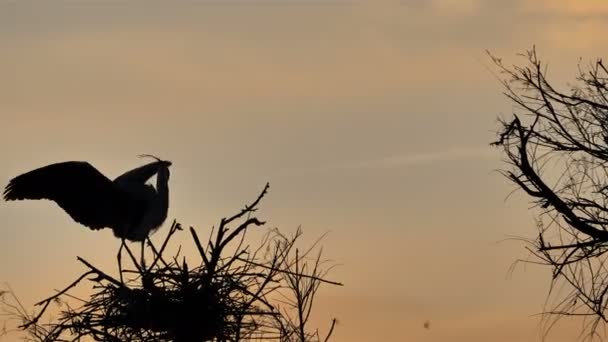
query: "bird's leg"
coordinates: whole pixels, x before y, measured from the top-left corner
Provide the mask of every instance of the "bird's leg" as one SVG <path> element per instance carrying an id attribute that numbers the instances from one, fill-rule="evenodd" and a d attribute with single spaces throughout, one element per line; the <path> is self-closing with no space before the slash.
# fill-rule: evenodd
<path id="1" fill-rule="evenodd" d="M 145 239 L 141 241 L 141 266 L 144 271 L 145 269 L 145 262 L 144 255 Z"/>
<path id="2" fill-rule="evenodd" d="M 125 240 L 123 239 L 121 239 L 121 244 L 118 252 L 117 257 L 119 272 L 120 279 L 121 285 L 123 282 L 122 266 L 121 259 L 122 259 L 121 256 L 122 249 L 125 244 Z"/>

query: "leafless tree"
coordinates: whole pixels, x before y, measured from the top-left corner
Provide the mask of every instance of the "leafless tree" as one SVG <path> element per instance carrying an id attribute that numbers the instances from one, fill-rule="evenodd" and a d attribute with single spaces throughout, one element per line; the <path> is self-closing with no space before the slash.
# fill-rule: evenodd
<path id="1" fill-rule="evenodd" d="M 322 259 L 318 241 L 302 255 L 296 245 L 302 232 L 299 228 L 292 237 L 285 236 L 276 229 L 270 230 L 255 249 L 246 242 L 246 232 L 253 227 L 262 227 L 265 223 L 254 215 L 262 198 L 267 195 L 268 183 L 256 200 L 231 217 L 222 218 L 217 229 L 212 230 L 207 242 L 203 244 L 194 228 L 190 227 L 189 232 L 198 252 L 199 260 L 187 262 L 179 247 L 175 255 L 167 256 L 167 248 L 173 236 L 183 230 L 179 223 L 174 222 L 161 246 L 157 248 L 148 240 L 147 248 L 153 256 L 150 266 L 140 263 L 127 247 L 127 258 L 134 269 L 125 269 L 120 265 L 121 278 L 116 279 L 83 259 L 77 258 L 88 269 L 67 287 L 36 305 L 41 307 L 36 314 L 28 314 L 14 295 L 7 300 L 12 291 L 4 293 L 4 309 L 21 321 L 19 328 L 26 330 L 26 338 L 31 341 L 79 341 L 84 338 L 102 341 L 237 341 L 269 340 L 303 342 L 328 340 L 333 331 L 335 320 L 331 322 L 329 331 L 322 340 L 318 331 L 309 331 L 307 324 L 315 294 L 321 284 L 343 285 L 323 278 L 333 266 L 326 266 Z M 77 299 L 78 306 L 70 305 L 70 291 L 86 279 L 93 283 L 94 291 L 87 300 Z M 60 317 L 43 324 L 41 318 L 53 302 L 59 305 Z M 294 310 L 300 314 L 294 324 L 289 314 Z M 307 258 L 309 254 L 318 251 L 315 259 Z"/>
<path id="2" fill-rule="evenodd" d="M 583 316 L 582 340 L 593 340 L 601 335 L 607 321 L 606 310 L 608 303 L 608 270 L 606 266 L 608 245 L 608 173 L 606 168 L 608 161 L 608 71 L 600 59 L 583 67 L 579 62 L 576 82 L 565 89 L 560 89 L 548 80 L 548 67 L 538 58 L 534 48 L 521 56 L 526 59 L 525 66 L 506 67 L 500 59 L 488 53 L 499 70 L 505 94 L 515 106 L 513 118 L 500 120 L 502 126 L 493 145 L 501 148 L 510 166 L 500 171 L 532 199 L 538 214 L 537 225 L 538 233 L 535 238 L 527 240 L 531 258 L 526 261 L 548 265 L 552 270 L 551 289 L 545 310 L 544 321 L 546 332 L 560 318 L 567 316 Z"/>

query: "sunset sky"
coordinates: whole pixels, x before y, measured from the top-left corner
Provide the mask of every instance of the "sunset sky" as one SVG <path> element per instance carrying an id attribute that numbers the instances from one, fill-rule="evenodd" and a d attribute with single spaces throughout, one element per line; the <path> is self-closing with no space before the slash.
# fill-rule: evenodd
<path id="1" fill-rule="evenodd" d="M 542 331 L 537 314 L 543 310 L 550 278 L 549 270 L 529 265 L 508 271 L 514 261 L 528 256 L 523 244 L 509 237 L 533 237 L 536 233 L 528 199 L 520 191 L 504 200 L 515 187 L 495 171 L 503 166 L 499 151 L 488 146 L 498 128 L 497 116 L 510 116 L 514 107 L 504 97 L 486 49 L 503 58 L 506 65 L 525 63 L 517 54 L 535 45 L 541 59 L 549 63 L 549 78 L 564 89 L 575 78 L 580 57 L 584 63 L 608 55 L 608 1 L 527 0 L 403 0 L 399 1 L 295 0 L 190 0 L 186 1 L 68 0 L 48 1 L 0 0 L 0 187 L 20 173 L 57 161 L 87 160 L 110 178 L 143 163 L 136 155 L 150 153 L 172 161 L 169 223 L 174 217 L 187 226 L 195 226 L 204 237 L 212 226 L 253 199 L 268 180 L 271 192 L 261 205 L 260 218 L 290 234 L 301 224 L 306 243 L 329 231 L 323 242 L 326 257 L 340 264 L 329 276 L 346 286 L 320 289 L 314 322 L 324 333 L 332 316 L 339 319 L 333 341 L 416 341 L 424 342 L 539 341 Z M 8 282 L 28 307 L 75 278 L 85 269 L 75 260 L 78 255 L 101 267 L 112 269 L 119 243 L 110 230 L 91 232 L 74 222 L 52 202 L 0 202 L 0 282 Z M 550 333 L 548 341 L 574 341 L 582 325 L 565 321 Z M 165 227 L 153 239 L 164 237 Z"/>

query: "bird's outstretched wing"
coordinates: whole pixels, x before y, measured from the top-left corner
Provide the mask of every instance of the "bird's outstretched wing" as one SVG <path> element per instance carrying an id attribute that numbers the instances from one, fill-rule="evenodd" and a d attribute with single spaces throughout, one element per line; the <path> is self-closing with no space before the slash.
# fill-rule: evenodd
<path id="1" fill-rule="evenodd" d="M 98 229 L 114 226 L 125 221 L 128 215 L 128 204 L 132 199 L 109 179 L 87 162 L 70 161 L 45 166 L 20 175 L 11 180 L 5 189 L 3 195 L 5 200 L 45 199 L 54 201 L 70 215 L 75 221 L 92 229 Z"/>

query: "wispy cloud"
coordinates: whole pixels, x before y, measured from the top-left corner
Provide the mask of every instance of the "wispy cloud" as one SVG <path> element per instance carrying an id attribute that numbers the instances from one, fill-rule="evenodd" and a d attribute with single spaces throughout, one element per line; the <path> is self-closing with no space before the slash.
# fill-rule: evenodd
<path id="1" fill-rule="evenodd" d="M 466 147 L 453 147 L 435 151 L 398 155 L 382 158 L 330 165 L 319 167 L 314 169 L 321 170 L 332 170 L 385 168 L 415 166 L 427 164 L 431 164 L 470 159 L 489 159 L 497 156 L 497 152 L 488 147 Z"/>

